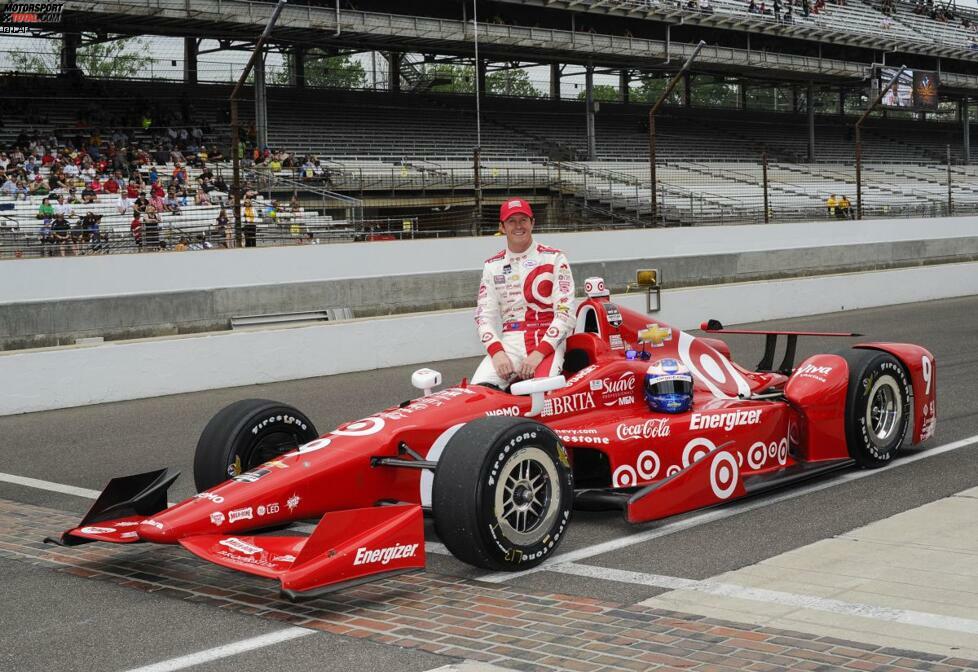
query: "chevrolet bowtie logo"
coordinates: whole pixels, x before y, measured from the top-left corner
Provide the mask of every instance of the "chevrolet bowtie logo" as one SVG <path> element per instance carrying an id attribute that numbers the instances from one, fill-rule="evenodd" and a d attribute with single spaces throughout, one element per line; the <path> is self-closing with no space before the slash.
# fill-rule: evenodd
<path id="1" fill-rule="evenodd" d="M 657 323 L 647 325 L 647 328 L 639 331 L 637 335 L 639 342 L 652 344 L 653 347 L 660 346 L 666 341 L 671 340 L 672 336 L 672 332 L 671 328 L 665 327 L 660 327 Z"/>

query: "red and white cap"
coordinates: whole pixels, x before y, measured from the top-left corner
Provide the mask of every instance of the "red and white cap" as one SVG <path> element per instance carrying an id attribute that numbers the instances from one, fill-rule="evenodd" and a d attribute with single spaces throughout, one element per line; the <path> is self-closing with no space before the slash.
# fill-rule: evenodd
<path id="1" fill-rule="evenodd" d="M 510 217 L 515 214 L 524 214 L 533 219 L 533 212 L 529 203 L 523 199 L 517 198 L 506 201 L 500 206 L 500 222 L 504 222 Z"/>

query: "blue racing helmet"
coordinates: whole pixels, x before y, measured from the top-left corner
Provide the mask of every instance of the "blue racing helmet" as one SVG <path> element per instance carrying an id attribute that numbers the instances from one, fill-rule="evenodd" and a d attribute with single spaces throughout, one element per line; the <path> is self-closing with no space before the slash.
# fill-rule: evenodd
<path id="1" fill-rule="evenodd" d="M 645 375 L 644 388 L 644 395 L 650 410 L 659 412 L 678 413 L 689 410 L 692 406 L 693 390 L 693 379 L 687 367 L 675 359 L 668 358 L 656 361 L 649 366 Z"/>

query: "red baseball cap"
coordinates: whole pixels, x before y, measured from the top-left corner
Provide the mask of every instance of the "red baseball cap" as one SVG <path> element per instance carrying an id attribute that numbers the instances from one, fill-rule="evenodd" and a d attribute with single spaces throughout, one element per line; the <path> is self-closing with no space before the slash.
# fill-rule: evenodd
<path id="1" fill-rule="evenodd" d="M 510 217 L 515 214 L 524 214 L 533 219 L 533 212 L 529 203 L 523 199 L 517 198 L 506 201 L 500 206 L 500 222 L 504 222 Z"/>

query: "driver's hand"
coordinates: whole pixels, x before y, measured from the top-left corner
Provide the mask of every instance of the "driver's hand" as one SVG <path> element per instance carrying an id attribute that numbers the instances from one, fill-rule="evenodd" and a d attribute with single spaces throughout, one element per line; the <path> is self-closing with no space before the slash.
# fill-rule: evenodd
<path id="1" fill-rule="evenodd" d="M 519 376 L 523 379 L 528 379 L 533 377 L 537 368 L 544 358 L 544 354 L 538 351 L 534 351 L 525 358 L 519 369 Z"/>
<path id="2" fill-rule="evenodd" d="M 512 362 L 508 355 L 504 351 L 500 351 L 492 356 L 492 363 L 497 374 L 501 378 L 506 381 L 509 381 L 513 376 L 515 372 Z"/>

